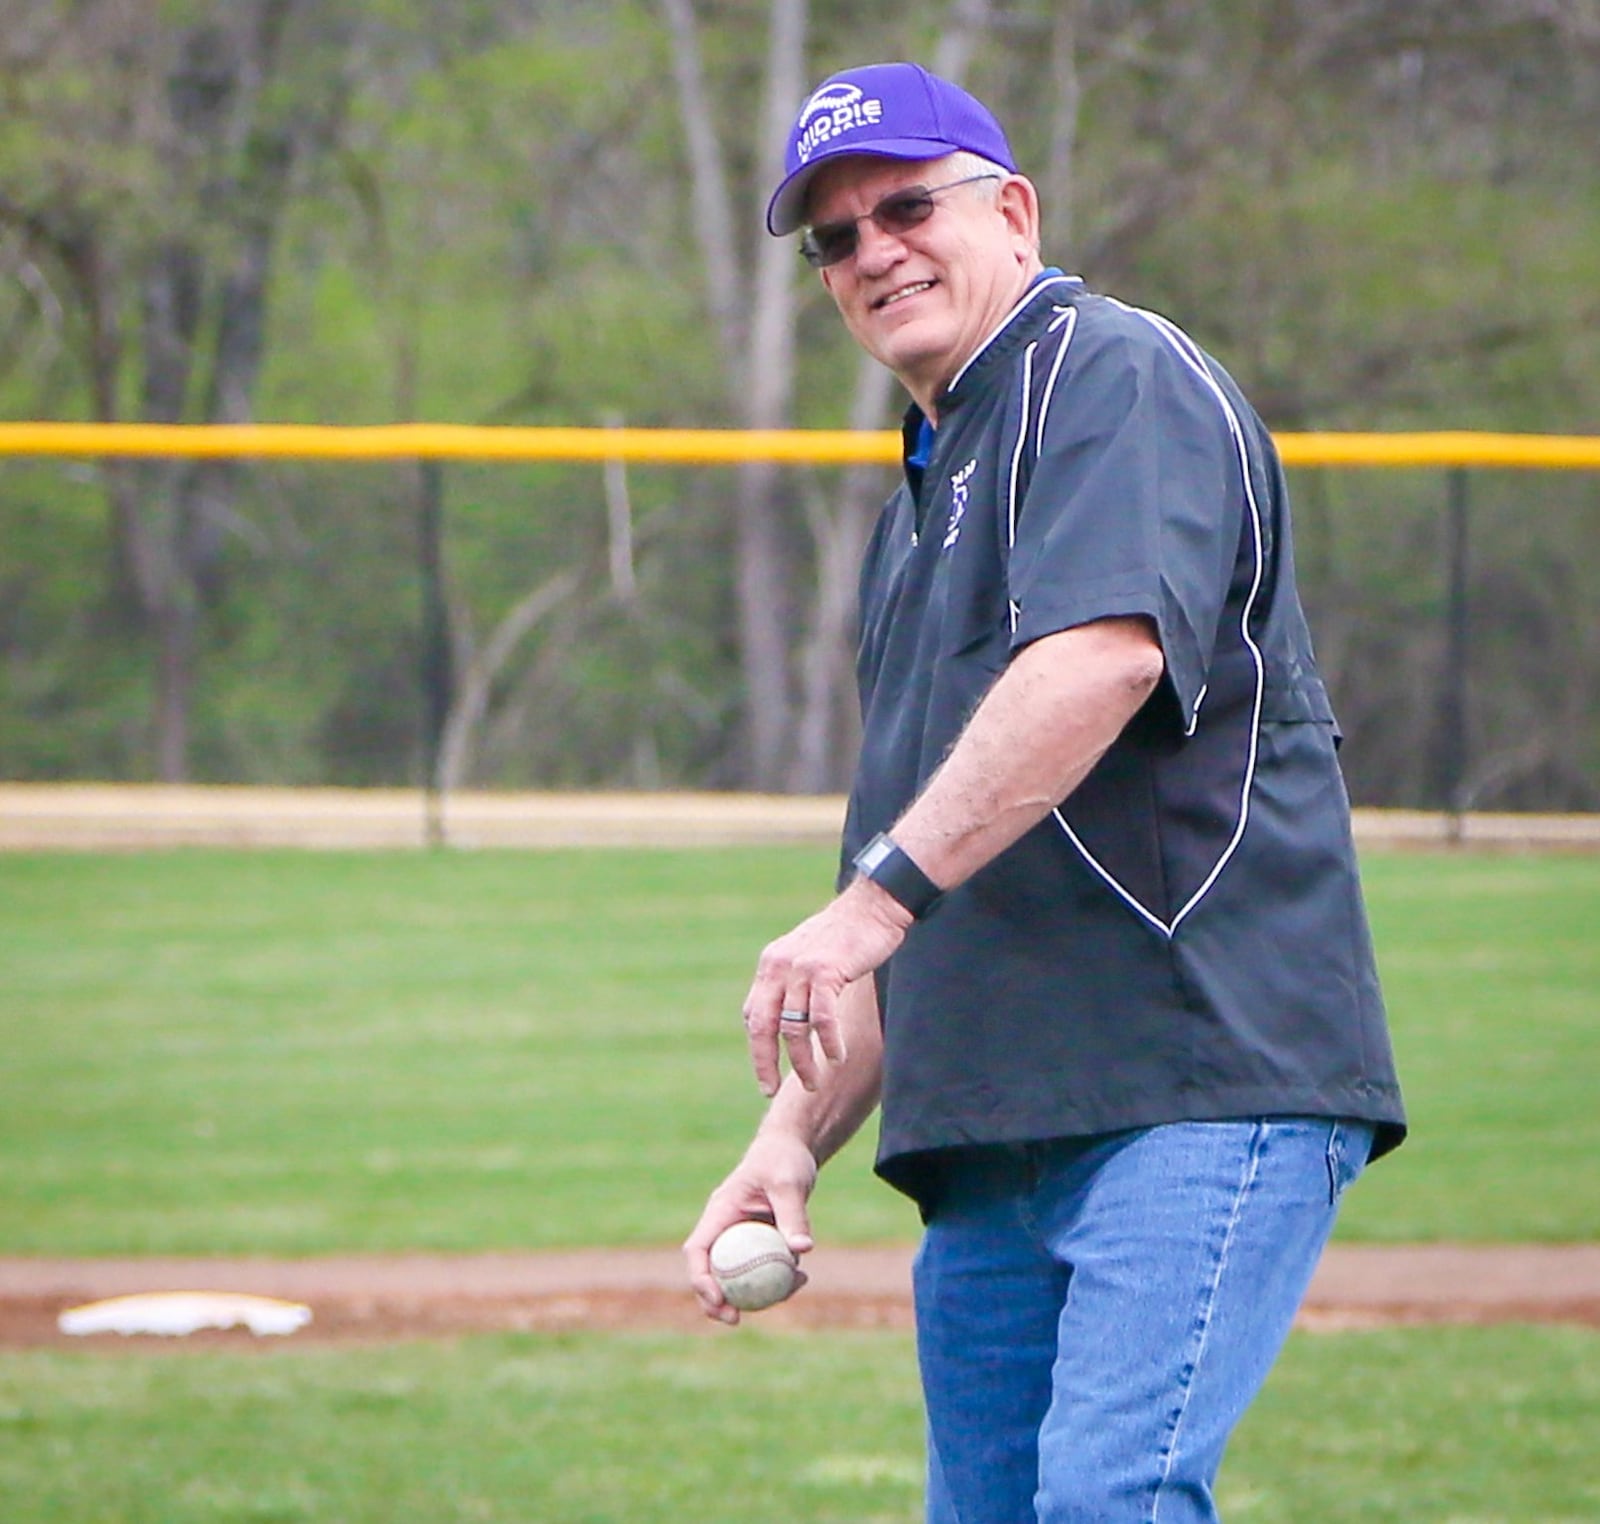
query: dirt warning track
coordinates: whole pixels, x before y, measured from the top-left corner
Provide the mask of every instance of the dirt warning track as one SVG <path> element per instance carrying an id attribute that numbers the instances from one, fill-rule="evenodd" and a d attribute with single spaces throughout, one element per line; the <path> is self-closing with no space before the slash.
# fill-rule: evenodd
<path id="1" fill-rule="evenodd" d="M 686 847 L 837 842 L 846 803 L 839 796 L 782 796 L 722 793 L 456 793 L 440 799 L 416 790 L 81 784 L 0 784 L 0 850 L 128 850 L 202 847 L 373 850 L 445 844 L 461 848 Z M 1459 845 L 1478 850 L 1600 851 L 1600 815 L 1476 814 L 1452 817 L 1426 811 L 1356 811 L 1357 842 L 1362 848 L 1436 850 Z"/>

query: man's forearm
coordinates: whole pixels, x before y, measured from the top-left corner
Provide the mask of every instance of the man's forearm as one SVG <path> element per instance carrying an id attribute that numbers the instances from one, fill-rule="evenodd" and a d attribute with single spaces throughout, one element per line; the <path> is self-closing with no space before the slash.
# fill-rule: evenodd
<path id="1" fill-rule="evenodd" d="M 892 830 L 896 842 L 942 888 L 954 887 L 986 864 L 1056 807 L 1083 780 L 1153 691 L 1163 672 L 1163 658 L 1148 620 L 1110 619 L 1070 629 L 1035 642 L 1020 652 L 983 700 L 943 764 Z"/>
<path id="2" fill-rule="evenodd" d="M 892 829 L 895 840 L 938 888 L 950 889 L 983 866 L 1039 821 L 1080 783 L 1153 691 L 1164 666 L 1151 628 L 1141 619 L 1104 620 L 1041 639 L 1019 654 L 984 699 L 939 771 Z M 814 915 L 763 949 L 744 1009 L 753 1067 L 762 1091 L 774 1100 L 763 1126 L 801 1140 L 818 1161 L 833 1151 L 862 1123 L 878 1096 L 881 1039 L 868 975 L 894 954 L 908 931 L 913 915 L 888 889 L 863 874 Z M 809 1026 L 783 1022 L 784 1010 L 809 1013 Z M 870 1065 L 851 1047 L 870 1042 Z M 786 1051 L 792 1074 L 781 1079 L 781 1058 Z"/>

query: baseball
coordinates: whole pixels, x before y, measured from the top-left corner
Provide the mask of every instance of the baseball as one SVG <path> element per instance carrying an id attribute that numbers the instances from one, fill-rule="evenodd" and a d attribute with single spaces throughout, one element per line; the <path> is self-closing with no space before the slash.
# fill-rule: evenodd
<path id="1" fill-rule="evenodd" d="M 717 1237 L 710 1250 L 711 1267 L 728 1305 L 743 1311 L 757 1311 L 786 1299 L 796 1287 L 799 1265 L 781 1233 L 773 1225 L 761 1220 L 746 1220 L 730 1226 Z"/>

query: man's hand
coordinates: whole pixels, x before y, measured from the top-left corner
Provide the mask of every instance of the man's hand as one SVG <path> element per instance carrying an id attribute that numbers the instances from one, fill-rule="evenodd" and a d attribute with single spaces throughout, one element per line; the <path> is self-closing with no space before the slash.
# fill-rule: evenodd
<path id="1" fill-rule="evenodd" d="M 781 1079 L 779 1049 L 780 1038 L 796 1077 L 807 1091 L 816 1091 L 821 1074 L 818 1054 L 835 1065 L 845 1061 L 846 1047 L 838 1016 L 839 996 L 848 984 L 878 968 L 898 948 L 913 920 L 909 912 L 876 884 L 859 878 L 822 910 L 764 948 L 743 1009 L 754 1072 L 764 1095 L 775 1096 Z"/>
<path id="2" fill-rule="evenodd" d="M 806 1203 L 817 1178 L 817 1161 L 806 1145 L 790 1133 L 765 1130 L 755 1138 L 738 1166 L 711 1195 L 699 1220 L 682 1247 L 692 1287 L 707 1317 L 731 1325 L 739 1323 L 739 1312 L 726 1303 L 710 1267 L 709 1251 L 718 1235 L 734 1223 L 754 1217 L 774 1222 L 797 1257 L 813 1248 Z M 802 1271 L 796 1289 L 806 1282 Z"/>

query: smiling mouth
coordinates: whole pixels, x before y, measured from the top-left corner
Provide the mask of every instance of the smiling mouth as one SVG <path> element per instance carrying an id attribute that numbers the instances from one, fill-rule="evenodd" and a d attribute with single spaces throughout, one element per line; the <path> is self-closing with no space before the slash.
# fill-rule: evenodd
<path id="1" fill-rule="evenodd" d="M 875 310 L 881 311 L 908 298 L 932 289 L 935 283 L 931 280 L 918 282 L 896 289 L 878 300 L 873 305 Z"/>

